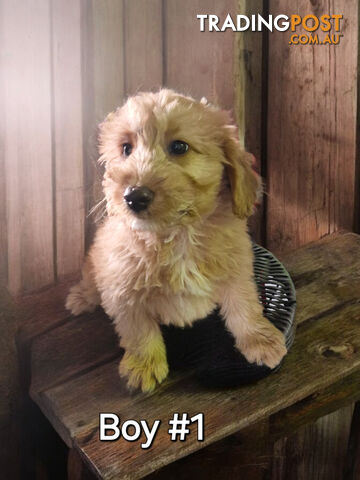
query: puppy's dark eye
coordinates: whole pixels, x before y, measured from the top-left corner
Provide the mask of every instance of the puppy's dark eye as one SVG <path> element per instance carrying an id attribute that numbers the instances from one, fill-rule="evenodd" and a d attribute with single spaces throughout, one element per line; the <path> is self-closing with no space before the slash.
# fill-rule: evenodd
<path id="1" fill-rule="evenodd" d="M 168 150 L 171 155 L 181 155 L 185 154 L 188 150 L 189 149 L 189 145 L 185 142 L 180 140 L 175 140 L 171 142 L 168 147 Z"/>
<path id="2" fill-rule="evenodd" d="M 129 143 L 124 143 L 122 146 L 122 151 L 123 155 L 128 156 L 130 156 L 132 152 L 132 148 L 133 148 L 131 144 Z"/>

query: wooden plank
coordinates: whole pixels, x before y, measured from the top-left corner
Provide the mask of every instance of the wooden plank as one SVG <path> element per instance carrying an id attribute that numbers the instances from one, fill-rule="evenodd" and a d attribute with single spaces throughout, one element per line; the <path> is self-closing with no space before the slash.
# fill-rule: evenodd
<path id="1" fill-rule="evenodd" d="M 131 95 L 141 91 L 157 90 L 161 85 L 163 81 L 163 61 L 162 0 L 125 0 L 124 6 L 125 30 L 125 85 L 126 95 Z"/>
<path id="2" fill-rule="evenodd" d="M 118 338 L 111 324 L 111 321 L 100 308 L 96 313 L 82 315 L 76 318 L 72 317 L 69 321 L 34 340 L 32 348 L 31 362 L 32 370 L 31 393 L 35 391 L 37 396 L 44 390 L 64 382 L 66 380 L 105 362 L 120 357 L 120 351 Z"/>
<path id="3" fill-rule="evenodd" d="M 337 480 L 343 478 L 344 461 L 349 430 L 353 406 L 350 405 L 327 416 L 308 426 L 302 428 L 295 434 L 275 444 L 274 453 L 274 461 L 271 479 L 276 480 L 287 478 L 317 479 Z"/>
<path id="4" fill-rule="evenodd" d="M 79 453 L 76 449 L 70 449 L 68 456 L 67 469 L 68 477 L 67 475 L 68 480 L 95 480 L 95 475 L 85 466 L 83 461 Z"/>
<path id="5" fill-rule="evenodd" d="M 344 464 L 344 444 L 338 445 L 339 438 L 346 441 L 346 430 L 349 426 L 352 410 L 351 403 L 360 397 L 360 370 L 339 382 L 275 414 L 267 421 L 254 425 L 171 464 L 154 473 L 150 478 L 161 480 L 171 478 L 179 480 L 194 477 L 213 479 L 218 479 L 218 464 L 222 465 L 221 473 L 224 478 L 245 478 L 253 480 L 264 480 L 273 474 L 275 479 L 295 478 L 294 470 L 298 470 L 299 478 L 342 478 L 342 468 Z M 324 426 L 330 426 L 332 438 L 318 439 L 324 432 Z M 313 442 L 325 442 L 326 450 L 320 445 L 322 455 L 317 454 L 315 462 L 313 456 L 313 452 L 319 451 L 319 446 Z M 302 440 L 296 455 L 295 438 L 298 440 L 306 438 L 309 443 L 306 448 Z M 293 454 L 290 458 L 282 456 L 291 441 Z M 290 464 L 292 476 L 284 474 L 285 464 Z M 355 459 L 354 448 L 350 448 L 349 463 Z M 313 471 L 305 477 L 300 468 Z M 341 418 L 345 419 L 338 432 L 337 428 Z M 332 422 L 328 412 L 334 412 L 334 424 Z M 308 430 L 316 434 L 310 439 Z M 289 443 L 287 438 L 283 439 L 284 435 L 292 437 Z M 359 430 L 353 427 L 355 437 Z M 317 420 L 316 425 L 308 424 Z M 275 441 L 275 445 L 273 457 L 273 445 Z M 337 463 L 331 460 L 337 458 Z M 352 441 L 354 447 L 356 442 Z"/>
<path id="6" fill-rule="evenodd" d="M 239 131 L 247 150 L 251 152 L 259 161 L 262 159 L 262 145 L 261 141 L 263 136 L 262 127 L 262 113 L 264 106 L 262 101 L 263 81 L 263 35 L 261 32 L 254 32 L 250 31 L 235 34 L 236 37 L 234 62 L 235 78 L 235 116 L 239 127 Z M 252 15 L 263 14 L 264 9 L 263 0 L 237 0 L 237 13 L 243 15 Z"/>
<path id="7" fill-rule="evenodd" d="M 164 12 L 166 29 L 164 33 L 166 45 L 165 50 L 165 64 L 166 68 L 164 81 L 166 85 L 183 93 L 191 95 L 199 99 L 204 96 L 210 101 L 227 109 L 233 110 L 234 102 L 233 72 L 234 40 L 234 33 L 229 30 L 225 32 L 200 32 L 200 21 L 195 17 L 199 14 L 214 14 L 225 20 L 227 13 L 236 14 L 236 8 L 234 0 L 227 0 L 220 2 L 213 0 L 184 0 L 180 3 L 176 0 L 170 0 L 164 2 L 165 8 Z"/>
<path id="8" fill-rule="evenodd" d="M 360 333 L 358 327 L 360 306 L 356 304 L 347 306 L 322 318 L 316 322 L 305 323 L 300 329 L 293 348 L 280 371 L 256 384 L 232 390 L 215 391 L 211 393 L 205 390 L 192 377 L 164 383 L 155 393 L 146 396 L 142 394 L 131 395 L 125 391 L 123 382 L 117 375 L 117 359 L 70 381 L 42 393 L 37 402 L 68 444 L 74 436 L 83 455 L 91 460 L 104 478 L 120 478 L 125 474 L 137 479 L 170 462 L 231 434 L 319 391 L 360 369 Z M 145 418 L 150 422 L 157 418 L 163 421 L 152 450 L 147 451 L 145 462 L 137 443 L 111 442 L 98 442 L 98 415 L 99 411 L 117 412 L 124 419 L 136 419 Z M 175 404 L 178 412 L 186 412 L 192 415 L 200 411 L 205 413 L 205 442 L 198 443 L 194 435 L 190 435 L 179 451 L 178 443 L 170 441 L 166 431 L 168 420 L 174 412 Z M 332 348 L 342 347 L 339 354 L 330 355 Z"/>
<path id="9" fill-rule="evenodd" d="M 238 433 L 213 444 L 190 455 L 168 465 L 146 477 L 147 480 L 166 480 L 170 479 L 183 480 L 194 478 L 213 480 L 219 480 L 219 465 L 221 465 L 221 477 L 227 479 L 266 480 L 268 474 L 271 468 L 271 451 L 272 445 L 262 440 L 266 438 L 268 431 L 268 422 L 265 420 L 245 429 Z"/>
<path id="10" fill-rule="evenodd" d="M 69 316 L 69 312 L 65 308 L 65 299 L 71 285 L 76 280 L 71 278 L 69 281 L 46 289 L 40 293 L 30 295 L 17 299 L 17 302 L 11 307 L 17 320 L 18 330 L 15 338 L 16 342 L 18 357 L 20 378 L 23 391 L 27 393 L 30 384 L 31 368 L 30 356 L 32 343 L 35 338 L 48 331 L 65 322 Z"/>
<path id="11" fill-rule="evenodd" d="M 319 238 L 338 229 L 345 228 L 351 230 L 353 226 L 354 206 L 356 108 L 356 92 L 357 54 L 355 46 L 357 42 L 358 1 L 352 0 L 343 4 L 341 14 L 345 15 L 341 25 L 343 36 L 339 45 L 289 45 L 290 33 L 274 32 L 269 36 L 269 71 L 268 138 L 268 159 L 267 246 L 276 253 L 284 252 Z M 317 15 L 338 13 L 333 2 L 322 0 L 315 3 L 308 0 L 300 0 L 297 4 L 297 15 L 313 14 Z M 286 0 L 270 3 L 270 14 L 293 14 L 293 4 Z"/>
<path id="12" fill-rule="evenodd" d="M 264 50 L 266 43 L 262 32 L 254 32 L 250 31 L 235 34 L 234 76 L 235 86 L 235 116 L 239 129 L 239 133 L 245 148 L 255 156 L 257 171 L 262 175 L 266 174 L 265 161 L 265 153 L 263 149 L 264 139 L 266 134 L 263 119 L 266 102 L 264 97 L 265 87 L 263 82 Z M 250 232 L 253 238 L 257 243 L 264 244 L 265 238 L 264 205 L 267 197 L 264 197 L 256 212 L 249 220 Z M 237 13 L 243 15 L 264 14 L 263 0 L 237 0 Z"/>
<path id="13" fill-rule="evenodd" d="M 316 430 L 321 431 L 323 423 L 329 424 L 329 413 L 341 408 L 341 413 L 335 413 L 336 420 L 335 425 L 337 425 L 340 415 L 344 415 L 347 420 L 346 425 L 350 425 L 348 419 L 352 409 L 350 403 L 360 397 L 359 383 L 360 379 L 360 370 L 331 386 L 310 396 L 270 417 L 269 421 L 266 420 L 243 430 L 167 466 L 156 472 L 150 477 L 158 480 L 170 478 L 183 479 L 194 477 L 214 479 L 218 478 L 218 466 L 220 462 L 222 466 L 222 475 L 226 478 L 248 478 L 252 480 L 269 478 L 269 471 L 274 470 L 279 473 L 285 461 L 279 454 L 286 449 L 286 438 L 280 441 L 285 435 L 292 436 L 302 427 L 322 417 L 316 424 Z M 302 457 L 304 465 L 314 465 L 312 458 Z M 336 472 L 340 472 L 343 462 L 341 458 L 341 464 L 336 466 Z M 310 474 L 307 478 L 328 478 L 327 476 L 319 477 Z M 327 447 L 336 446 L 336 441 L 331 444 L 327 441 Z M 356 458 L 351 447 L 351 461 Z M 316 445 L 312 444 L 307 450 L 316 449 Z M 327 457 L 334 453 L 330 447 Z M 274 478 L 293 478 L 279 475 Z M 273 459 L 273 445 L 275 441 L 275 454 Z M 329 462 L 329 467 L 333 468 L 333 462 Z M 310 428 L 314 430 L 314 426 L 307 426 L 306 429 Z M 358 431 L 354 425 L 354 435 Z M 326 468 L 322 460 L 322 468 Z M 299 463 L 295 457 L 294 462 Z M 300 435 L 304 435 L 303 429 Z M 356 445 L 355 441 L 351 443 Z"/>
<path id="14" fill-rule="evenodd" d="M 102 197 L 101 181 L 103 173 L 97 164 L 98 153 L 97 148 L 97 126 L 105 118 L 106 114 L 112 111 L 123 102 L 124 94 L 124 57 L 123 40 L 124 36 L 123 27 L 124 21 L 122 0 L 104 0 L 100 2 L 96 0 L 82 0 L 83 21 L 82 25 L 83 61 L 83 127 L 84 149 L 85 179 L 85 211 L 88 212 Z M 86 227 L 86 240 L 88 246 L 91 241 L 94 231 L 94 216 L 87 218 Z"/>
<path id="15" fill-rule="evenodd" d="M 0 120 L 0 285 L 6 285 L 7 283 L 8 268 L 7 264 L 8 258 L 7 218 L 6 193 L 6 183 L 5 160 L 5 130 L 6 120 L 5 115 L 1 115 Z M 4 53 L 6 49 L 2 48 L 0 50 L 0 110 L 5 113 L 5 65 L 6 61 Z M 0 28 L 0 44 L 4 46 L 5 45 L 4 28 Z M 3 2 L 0 2 L 0 18 L 4 18 L 3 9 Z"/>
<path id="16" fill-rule="evenodd" d="M 58 278 L 80 271 L 84 253 L 84 215 L 83 166 L 82 111 L 81 76 L 81 59 L 80 0 L 72 1 L 53 0 L 51 4 L 52 34 L 52 55 L 54 146 L 55 175 L 56 241 L 56 261 Z"/>
<path id="17" fill-rule="evenodd" d="M 329 236 L 318 242 L 303 247 L 295 252 L 280 256 L 288 270 L 294 282 L 297 293 L 297 311 L 296 318 L 298 324 L 323 313 L 324 311 L 337 308 L 338 306 L 348 302 L 356 301 L 359 297 L 360 285 L 360 238 L 357 234 L 348 233 Z"/>
<path id="18" fill-rule="evenodd" d="M 355 480 L 360 477 L 360 402 L 358 401 L 355 405 L 352 419 L 351 426 L 347 448 L 347 452 L 345 465 L 344 472 L 344 480 Z"/>
<path id="19" fill-rule="evenodd" d="M 339 141 L 335 144 L 334 153 L 334 159 L 330 164 L 330 193 L 329 197 L 330 209 L 330 233 L 341 228 L 354 230 L 359 218 L 355 218 L 355 199 L 356 195 L 355 188 L 359 189 L 359 176 L 356 180 L 356 167 L 357 153 L 356 149 L 357 133 L 357 114 L 358 62 L 358 47 L 360 39 L 359 32 L 359 2 L 355 0 L 350 0 L 341 5 L 341 13 L 344 18 L 342 31 L 344 43 L 330 50 L 332 57 L 329 61 L 333 63 L 331 93 L 336 99 L 335 117 L 332 123 L 333 130 L 332 135 Z M 330 11 L 334 12 L 338 7 L 336 0 L 332 0 L 330 4 Z M 326 3 L 323 8 L 329 10 Z"/>
<path id="20" fill-rule="evenodd" d="M 359 186 L 360 182 L 360 135 L 357 135 L 356 149 L 357 155 L 357 159 L 355 169 L 355 194 L 354 217 L 354 226 L 353 231 L 360 234 L 360 190 Z M 357 132 L 359 131 L 360 125 L 360 37 L 357 44 L 357 108 Z M 360 10 L 358 7 L 358 22 L 360 26 Z M 359 477 L 360 475 L 360 464 L 359 466 Z"/>
<path id="21" fill-rule="evenodd" d="M 286 436 L 290 436 L 300 428 L 334 412 L 350 405 L 360 398 L 360 392 L 359 388 L 360 380 L 360 371 L 356 371 L 355 373 L 306 398 L 282 411 L 270 417 L 269 432 L 269 441 L 276 441 Z"/>
<path id="22" fill-rule="evenodd" d="M 39 292 L 16 299 L 16 303 L 18 308 L 18 320 L 19 328 L 17 336 L 20 346 L 31 342 L 36 337 L 52 329 L 62 323 L 71 314 L 65 308 L 65 300 L 70 288 L 75 282 L 78 277 L 70 277 L 67 281 L 47 288 Z"/>
<path id="23" fill-rule="evenodd" d="M 35 0 L 31 2 L 2 2 L 3 33 L 3 42 L 2 46 L 5 72 L 4 85 L 4 115 L 6 119 L 4 137 L 4 147 L 6 178 L 7 232 L 8 238 L 8 284 L 11 292 L 30 291 L 51 283 L 54 279 L 52 160 L 51 135 L 51 104 L 50 79 L 51 63 L 49 46 L 50 42 L 50 21 L 49 2 L 45 0 Z"/>

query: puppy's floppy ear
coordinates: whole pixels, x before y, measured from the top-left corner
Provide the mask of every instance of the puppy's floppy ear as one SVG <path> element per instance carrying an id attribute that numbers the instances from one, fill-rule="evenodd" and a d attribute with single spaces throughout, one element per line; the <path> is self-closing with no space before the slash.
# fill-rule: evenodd
<path id="1" fill-rule="evenodd" d="M 236 136 L 236 128 L 227 126 L 224 138 L 223 148 L 226 160 L 225 165 L 225 169 L 229 180 L 232 197 L 232 208 L 235 215 L 242 219 L 248 217 L 253 213 L 254 205 L 261 195 L 261 178 L 252 168 L 253 156 L 243 150 Z"/>

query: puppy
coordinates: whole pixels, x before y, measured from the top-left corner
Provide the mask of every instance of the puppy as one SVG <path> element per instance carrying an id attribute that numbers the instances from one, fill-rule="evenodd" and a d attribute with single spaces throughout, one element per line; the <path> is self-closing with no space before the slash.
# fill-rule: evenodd
<path id="1" fill-rule="evenodd" d="M 206 316 L 219 304 L 227 328 L 235 338 L 236 346 L 250 362 L 274 368 L 286 353 L 284 337 L 263 315 L 253 277 L 253 253 L 247 230 L 247 217 L 251 215 L 260 187 L 260 179 L 251 168 L 251 156 L 242 150 L 228 113 L 206 103 L 164 89 L 156 93 L 141 93 L 128 99 L 124 106 L 108 116 L 100 127 L 100 162 L 105 164 L 103 185 L 106 201 L 107 216 L 99 228 L 84 265 L 81 282 L 71 289 L 65 305 L 75 315 L 94 310 L 99 303 L 112 319 L 125 352 L 119 367 L 120 376 L 127 377 L 128 387 L 151 391 L 168 376 L 166 351 L 159 324 L 186 326 Z"/>

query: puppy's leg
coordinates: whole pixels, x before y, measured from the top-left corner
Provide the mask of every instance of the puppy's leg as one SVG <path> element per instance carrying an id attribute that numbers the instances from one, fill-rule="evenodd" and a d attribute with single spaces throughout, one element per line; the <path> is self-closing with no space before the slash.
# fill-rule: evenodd
<path id="1" fill-rule="evenodd" d="M 255 363 L 273 368 L 278 365 L 286 353 L 285 340 L 283 334 L 268 320 L 262 315 L 262 307 L 259 301 L 255 283 L 252 277 L 252 270 L 249 269 L 248 275 L 244 278 L 244 272 L 241 273 L 241 278 L 235 279 L 222 288 L 220 301 L 221 305 L 221 313 L 225 319 L 226 325 L 235 338 L 237 348 L 239 349 L 250 363 Z"/>
<path id="2" fill-rule="evenodd" d="M 168 373 L 168 366 L 164 341 L 158 324 L 154 321 L 148 318 L 147 315 L 137 309 L 137 312 L 129 312 L 115 318 L 115 326 L 117 331 L 121 338 L 120 345 L 125 349 L 125 353 L 120 363 L 119 368 L 120 376 L 128 378 L 127 384 L 129 388 L 141 388 L 143 392 L 151 391 L 167 377 Z"/>
<path id="3" fill-rule="evenodd" d="M 70 310 L 73 315 L 78 315 L 85 312 L 91 312 L 95 310 L 96 306 L 100 304 L 100 295 L 97 290 L 95 283 L 91 261 L 90 257 L 87 257 L 82 270 L 82 278 L 79 283 L 71 287 L 70 291 L 67 297 L 65 305 L 68 310 Z"/>

